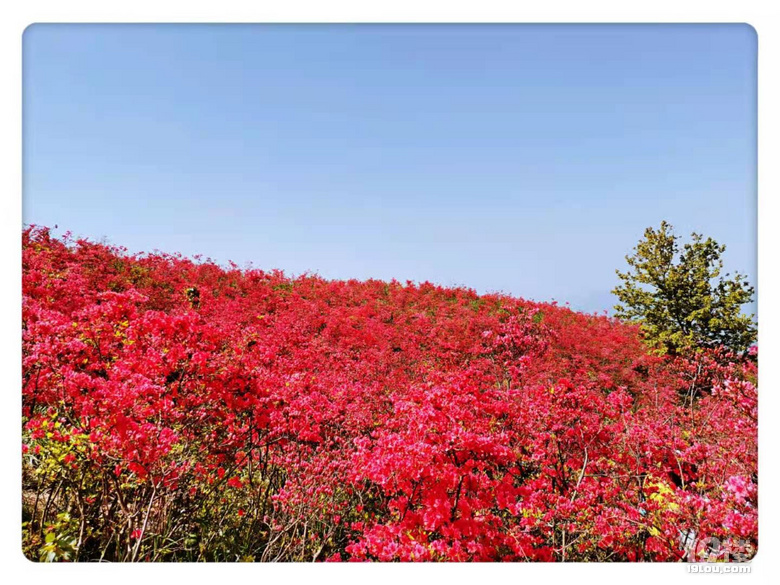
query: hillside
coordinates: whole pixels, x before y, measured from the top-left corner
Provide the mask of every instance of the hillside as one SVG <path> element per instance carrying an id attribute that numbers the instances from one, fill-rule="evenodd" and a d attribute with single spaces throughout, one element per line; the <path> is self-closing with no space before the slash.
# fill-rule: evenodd
<path id="1" fill-rule="evenodd" d="M 329 281 L 316 276 L 286 277 L 279 271 L 246 270 L 160 254 L 132 255 L 111 246 L 51 237 L 47 229 L 29 228 L 23 234 L 23 427 L 24 549 L 29 558 L 49 560 L 494 560 L 525 561 L 679 560 L 703 551 L 711 537 L 749 558 L 757 545 L 757 353 L 738 357 L 714 350 L 689 360 L 649 354 L 636 326 L 550 304 L 423 283 Z"/>

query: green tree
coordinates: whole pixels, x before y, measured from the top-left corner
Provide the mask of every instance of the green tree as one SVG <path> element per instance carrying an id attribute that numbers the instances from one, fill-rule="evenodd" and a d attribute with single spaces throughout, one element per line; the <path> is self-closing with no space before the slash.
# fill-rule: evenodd
<path id="1" fill-rule="evenodd" d="M 664 221 L 658 230 L 647 228 L 643 238 L 626 259 L 630 268 L 627 272 L 616 271 L 622 283 L 612 291 L 622 303 L 615 306 L 617 317 L 640 322 L 648 342 L 662 350 L 677 354 L 705 347 L 723 346 L 738 352 L 746 350 L 756 339 L 755 318 L 742 313 L 742 306 L 753 299 L 754 291 L 743 274 L 721 276 L 723 265 L 721 256 L 725 249 L 711 238 L 704 239 L 701 235 L 693 233 L 691 242 L 680 248 L 672 227 Z"/>

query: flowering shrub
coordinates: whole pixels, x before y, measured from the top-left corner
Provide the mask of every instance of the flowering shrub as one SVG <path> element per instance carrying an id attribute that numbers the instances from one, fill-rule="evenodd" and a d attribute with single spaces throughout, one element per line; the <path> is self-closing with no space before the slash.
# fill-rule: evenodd
<path id="1" fill-rule="evenodd" d="M 703 538 L 738 539 L 757 547 L 756 350 L 743 357 L 712 349 L 687 359 L 648 354 L 636 327 L 604 316 L 579 314 L 564 307 L 426 284 L 338 281 L 217 265 L 164 254 L 130 255 L 121 249 L 80 240 L 53 238 L 45 228 L 28 228 L 23 235 L 23 548 L 35 560 L 474 561 L 668 561 L 685 559 Z"/>

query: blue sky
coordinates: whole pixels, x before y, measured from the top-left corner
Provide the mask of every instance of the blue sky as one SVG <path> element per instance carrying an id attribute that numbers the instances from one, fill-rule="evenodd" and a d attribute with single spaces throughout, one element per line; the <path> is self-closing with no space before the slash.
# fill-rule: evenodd
<path id="1" fill-rule="evenodd" d="M 310 270 L 328 278 L 370 278 L 429 281 L 544 300 L 556 299 L 588 312 L 611 308 L 617 269 L 647 227 L 666 219 L 683 235 L 697 230 L 727 245 L 726 264 L 756 280 L 756 35 L 747 25 L 469 25 L 465 26 L 315 25 L 34 25 L 24 34 L 24 223 L 53 226 L 141 251 L 163 250 L 298 274 Z"/>

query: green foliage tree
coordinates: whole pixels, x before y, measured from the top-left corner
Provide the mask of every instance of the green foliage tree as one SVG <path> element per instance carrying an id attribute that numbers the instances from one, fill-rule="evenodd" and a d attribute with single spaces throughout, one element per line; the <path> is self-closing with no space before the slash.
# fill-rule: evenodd
<path id="1" fill-rule="evenodd" d="M 664 351 L 676 354 L 693 351 L 697 348 L 723 346 L 738 352 L 746 350 L 756 339 L 755 318 L 742 313 L 742 306 L 753 299 L 754 289 L 742 274 L 720 276 L 724 265 L 720 257 L 726 248 L 712 239 L 693 233 L 691 242 L 680 248 L 672 226 L 663 220 L 658 230 L 647 228 L 643 238 L 626 259 L 631 268 L 626 272 L 616 271 L 622 283 L 612 291 L 622 303 L 615 306 L 617 317 L 640 322 L 648 342 Z"/>

